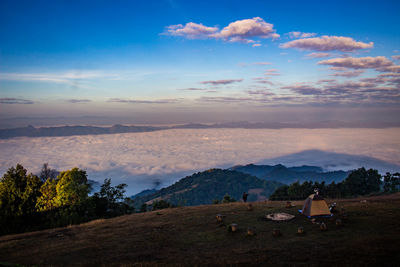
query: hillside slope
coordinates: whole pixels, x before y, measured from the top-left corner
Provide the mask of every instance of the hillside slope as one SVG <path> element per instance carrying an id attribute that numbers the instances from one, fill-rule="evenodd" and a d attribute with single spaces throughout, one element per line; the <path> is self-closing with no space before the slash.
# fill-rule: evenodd
<path id="1" fill-rule="evenodd" d="M 203 172 L 199 172 L 181 179 L 172 185 L 150 194 L 134 198 L 135 205 L 139 206 L 143 203 L 151 204 L 154 201 L 162 199 L 176 205 L 183 205 L 187 206 L 207 204 L 211 204 L 216 199 L 221 201 L 226 193 L 237 200 L 241 199 L 243 192 L 249 192 L 248 201 L 264 200 L 278 188 L 283 183 L 262 180 L 254 176 L 230 170 L 211 169 Z"/>
<path id="2" fill-rule="evenodd" d="M 9 263 L 42 266 L 70 266 L 74 265 L 97 266 L 120 266 L 165 264 L 186 265 L 241 265 L 316 266 L 397 266 L 400 259 L 398 248 L 400 244 L 400 208 L 400 194 L 388 196 L 360 199 L 337 201 L 339 208 L 344 208 L 349 218 L 342 227 L 335 227 L 335 218 L 325 219 L 328 229 L 322 233 L 317 225 L 298 213 L 296 209 L 301 208 L 302 202 L 295 202 L 296 207 L 289 209 L 284 208 L 286 202 L 255 202 L 253 211 L 248 211 L 245 203 L 236 203 L 167 209 L 153 212 L 134 214 L 106 220 L 97 220 L 85 224 L 36 232 L 0 237 L 0 264 Z M 295 219 L 288 222 L 274 222 L 263 219 L 266 213 L 282 211 L 296 215 Z M 229 233 L 226 226 L 230 223 L 238 223 L 239 230 L 235 233 Z M 215 215 L 220 213 L 226 215 L 224 224 L 217 223 Z M 246 234 L 247 227 L 256 227 L 256 236 L 250 236 Z M 275 227 L 282 231 L 281 237 L 272 237 L 272 231 Z M 301 225 L 305 231 L 305 235 L 297 235 L 297 229 Z"/>

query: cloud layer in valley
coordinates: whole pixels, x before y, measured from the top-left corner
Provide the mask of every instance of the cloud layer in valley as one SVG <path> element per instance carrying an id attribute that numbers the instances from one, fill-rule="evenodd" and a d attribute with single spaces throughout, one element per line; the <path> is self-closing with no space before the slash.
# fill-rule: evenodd
<path id="1" fill-rule="evenodd" d="M 88 171 L 89 178 L 101 181 L 105 178 L 111 178 L 115 184 L 123 182 L 129 184 L 128 193 L 134 193 L 146 188 L 151 188 L 154 181 L 159 180 L 164 186 L 192 173 L 214 167 L 228 167 L 239 164 L 253 163 L 306 150 L 314 149 L 358 155 L 371 156 L 395 164 L 400 164 L 399 152 L 400 150 L 400 129 L 282 129 L 276 130 L 256 129 L 252 130 L 246 129 L 181 129 L 142 133 L 116 134 L 110 135 L 28 138 L 16 138 L 8 140 L 0 140 L 0 170 L 2 174 L 10 167 L 20 163 L 31 172 L 38 172 L 43 163 L 48 162 L 53 169 L 64 170 L 77 166 Z"/>

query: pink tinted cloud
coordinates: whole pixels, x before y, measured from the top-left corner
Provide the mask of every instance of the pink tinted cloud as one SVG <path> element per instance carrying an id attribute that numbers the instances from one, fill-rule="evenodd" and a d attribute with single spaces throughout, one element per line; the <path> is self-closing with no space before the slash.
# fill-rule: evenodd
<path id="1" fill-rule="evenodd" d="M 267 79 L 271 78 L 269 77 L 256 77 L 252 79 L 257 83 L 264 84 L 272 85 L 271 86 L 275 84 Z"/>
<path id="2" fill-rule="evenodd" d="M 166 104 L 175 103 L 179 102 L 179 99 L 167 99 L 151 100 L 147 100 L 129 99 L 111 98 L 106 102 L 118 103 L 137 104 Z"/>
<path id="3" fill-rule="evenodd" d="M 331 79 L 320 79 L 322 80 L 318 80 L 317 83 L 317 84 L 324 83 L 332 83 L 336 81 L 337 80 Z"/>
<path id="4" fill-rule="evenodd" d="M 366 57 L 356 58 L 352 57 L 340 58 L 336 58 L 325 60 L 318 62 L 319 65 L 327 65 L 335 67 L 343 68 L 362 69 L 378 69 L 385 68 L 389 67 L 393 65 L 393 62 L 383 56 L 378 56 L 376 57 Z"/>
<path id="5" fill-rule="evenodd" d="M 281 48 L 297 48 L 303 50 L 312 50 L 324 52 L 327 51 L 332 51 L 336 50 L 344 52 L 352 52 L 361 49 L 372 48 L 374 44 L 373 42 L 368 43 L 358 42 L 353 39 L 349 37 L 333 36 L 328 36 L 324 35 L 326 36 L 312 38 L 300 39 L 288 42 L 280 45 Z"/>
<path id="6" fill-rule="evenodd" d="M 270 65 L 273 63 L 267 62 L 254 62 L 253 65 Z"/>
<path id="7" fill-rule="evenodd" d="M 91 100 L 87 99 L 68 99 L 64 101 L 66 101 L 66 102 L 74 104 L 79 103 L 87 103 L 92 102 Z"/>
<path id="8" fill-rule="evenodd" d="M 220 85 L 225 85 L 243 81 L 243 79 L 227 79 L 223 80 L 212 80 L 199 82 L 202 84 Z"/>
<path id="9" fill-rule="evenodd" d="M 193 88 L 187 88 L 179 89 L 177 90 L 190 91 L 204 91 L 207 89 L 201 88 L 195 88 L 191 87 Z"/>
<path id="10" fill-rule="evenodd" d="M 313 52 L 315 53 L 311 53 L 307 55 L 306 56 L 306 57 L 311 58 L 319 58 L 328 57 L 332 55 L 330 53 L 318 52 Z"/>
<path id="11" fill-rule="evenodd" d="M 333 74 L 331 74 L 331 76 L 342 77 L 350 78 L 355 77 L 357 77 L 363 73 L 365 72 L 362 70 L 355 70 L 353 71 L 347 71 L 341 72 L 337 72 Z"/>
<path id="12" fill-rule="evenodd" d="M 208 102 L 208 103 L 212 102 L 221 103 L 231 103 L 247 101 L 252 101 L 255 99 L 248 97 L 200 97 L 202 98 L 198 98 L 197 101 L 204 102 Z"/>
<path id="13" fill-rule="evenodd" d="M 298 83 L 300 84 L 295 84 L 287 86 L 281 87 L 281 89 L 288 89 L 296 93 L 303 95 L 317 95 L 322 93 L 321 89 L 314 87 L 310 85 L 304 84 Z"/>
<path id="14" fill-rule="evenodd" d="M 268 69 L 265 73 L 266 76 L 279 76 L 280 74 L 278 70 L 276 69 Z"/>
<path id="15" fill-rule="evenodd" d="M 391 66 L 383 67 L 377 70 L 383 72 L 387 72 L 400 73 L 400 65 L 393 65 Z"/>
<path id="16" fill-rule="evenodd" d="M 386 73 L 384 74 L 380 74 L 379 77 L 400 77 L 400 73 Z"/>
<path id="17" fill-rule="evenodd" d="M 298 38 L 307 38 L 312 37 L 316 35 L 316 33 L 308 33 L 297 31 L 293 31 L 288 33 L 289 37 L 293 39 Z"/>
<path id="18" fill-rule="evenodd" d="M 246 92 L 250 95 L 256 95 L 267 96 L 271 96 L 276 95 L 268 90 L 264 90 L 266 89 L 262 90 L 249 90 Z"/>
<path id="19" fill-rule="evenodd" d="M 35 102 L 31 100 L 16 98 L 0 98 L 0 104 L 34 104 Z"/>
<path id="20" fill-rule="evenodd" d="M 189 39 L 193 39 L 206 38 L 210 36 L 212 34 L 218 31 L 218 27 L 211 27 L 205 26 L 201 23 L 199 24 L 191 22 L 190 22 L 183 25 L 181 24 L 168 26 L 167 25 L 165 34 L 171 35 L 174 36 L 183 36 Z"/>
<path id="21" fill-rule="evenodd" d="M 184 25 L 180 24 L 167 26 L 165 32 L 162 34 L 174 36 L 181 36 L 190 39 L 196 39 L 209 38 L 222 39 L 231 42 L 239 42 L 251 44 L 255 47 L 262 45 L 252 39 L 254 38 L 268 38 L 275 39 L 281 37 L 276 32 L 272 24 L 265 22 L 261 17 L 253 17 L 255 18 L 238 20 L 229 24 L 221 30 L 217 27 L 209 27 L 202 24 L 191 22 L 187 23 Z"/>
<path id="22" fill-rule="evenodd" d="M 229 25 L 225 27 L 219 32 L 212 35 L 213 37 L 231 41 L 247 41 L 254 37 L 269 38 L 275 39 L 281 37 L 276 32 L 272 24 L 265 22 L 261 17 L 255 17 L 251 19 L 238 20 L 229 24 Z"/>
<path id="23" fill-rule="evenodd" d="M 400 60 L 400 55 L 395 55 L 391 56 L 392 58 L 392 59 L 396 60 Z"/>

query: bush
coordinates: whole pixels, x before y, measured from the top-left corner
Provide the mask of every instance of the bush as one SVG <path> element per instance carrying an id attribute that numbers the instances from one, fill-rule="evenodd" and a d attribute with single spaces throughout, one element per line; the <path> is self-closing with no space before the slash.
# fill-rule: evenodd
<path id="1" fill-rule="evenodd" d="M 229 194 L 225 194 L 224 199 L 223 197 L 222 203 L 225 203 L 236 202 L 236 200 L 228 195 Z"/>
<path id="2" fill-rule="evenodd" d="M 169 208 L 173 207 L 170 203 L 164 200 L 159 200 L 161 201 L 157 201 L 153 202 L 152 207 L 152 209 L 153 211 L 158 210 Z"/>

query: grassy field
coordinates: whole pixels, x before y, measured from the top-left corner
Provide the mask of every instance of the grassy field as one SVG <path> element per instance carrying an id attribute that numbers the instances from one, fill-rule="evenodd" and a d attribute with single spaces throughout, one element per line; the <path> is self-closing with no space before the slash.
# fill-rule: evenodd
<path id="1" fill-rule="evenodd" d="M 105 220 L 98 220 L 79 225 L 22 234 L 0 237 L 0 263 L 5 264 L 60 266 L 83 265 L 87 266 L 134 265 L 224 265 L 228 264 L 255 265 L 270 265 L 359 266 L 400 266 L 400 194 L 337 201 L 339 210 L 343 207 L 348 219 L 343 221 L 343 225 L 338 227 L 335 222 L 339 215 L 324 220 L 327 226 L 327 231 L 321 231 L 319 226 L 297 212 L 302 206 L 302 201 L 292 203 L 297 206 L 285 209 L 286 202 L 270 201 L 253 203 L 254 210 L 249 211 L 245 203 L 236 203 L 177 208 L 124 216 Z M 283 211 L 297 216 L 292 220 L 285 222 L 276 222 L 265 220 L 265 214 Z M 238 231 L 233 233 L 227 230 L 230 223 L 238 223 Z M 216 222 L 216 214 L 222 214 L 226 216 L 223 223 Z M 256 232 L 254 236 L 247 236 L 247 227 L 254 227 Z M 272 236 L 273 229 L 279 229 L 283 235 L 276 237 Z M 300 225 L 304 228 L 305 234 L 299 236 L 296 231 Z"/>

